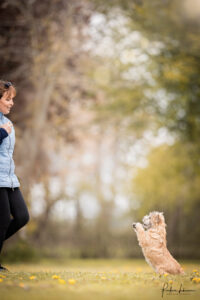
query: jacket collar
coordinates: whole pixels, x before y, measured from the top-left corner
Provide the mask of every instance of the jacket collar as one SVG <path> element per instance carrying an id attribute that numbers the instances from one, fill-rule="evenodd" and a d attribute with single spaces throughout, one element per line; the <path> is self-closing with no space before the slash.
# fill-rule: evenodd
<path id="1" fill-rule="evenodd" d="M 0 113 L 0 119 L 4 118 L 3 117 L 3 113 L 1 111 Z"/>

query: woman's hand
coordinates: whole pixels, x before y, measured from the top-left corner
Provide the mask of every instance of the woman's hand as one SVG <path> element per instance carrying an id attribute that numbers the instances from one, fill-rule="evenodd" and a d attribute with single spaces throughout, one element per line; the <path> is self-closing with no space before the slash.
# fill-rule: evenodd
<path id="1" fill-rule="evenodd" d="M 12 129 L 13 126 L 11 122 L 8 122 L 6 123 L 2 125 L 1 124 L 1 128 L 4 128 L 7 132 L 9 135 L 11 133 Z"/>

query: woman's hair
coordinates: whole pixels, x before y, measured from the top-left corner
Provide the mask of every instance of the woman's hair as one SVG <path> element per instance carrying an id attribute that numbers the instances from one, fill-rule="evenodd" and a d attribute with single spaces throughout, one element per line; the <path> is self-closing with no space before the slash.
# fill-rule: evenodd
<path id="1" fill-rule="evenodd" d="M 7 93 L 8 97 L 15 97 L 16 95 L 16 90 L 14 86 L 11 82 L 0 80 L 0 100 L 4 94 L 5 93 Z"/>

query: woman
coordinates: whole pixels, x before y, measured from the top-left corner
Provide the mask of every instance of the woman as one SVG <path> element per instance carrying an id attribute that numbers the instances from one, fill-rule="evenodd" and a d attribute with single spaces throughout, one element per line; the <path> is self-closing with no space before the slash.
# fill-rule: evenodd
<path id="1" fill-rule="evenodd" d="M 13 159 L 13 153 L 15 141 L 15 133 L 13 125 L 10 121 L 5 115 L 9 114 L 10 111 L 14 104 L 13 99 L 16 94 L 15 88 L 12 83 L 0 80 L 0 253 L 1 253 L 3 242 L 15 233 L 27 223 L 29 219 L 29 214 L 25 203 L 22 195 L 19 188 L 20 184 L 14 172 L 15 167 Z M 8 270 L 0 264 L 0 272 Z"/>

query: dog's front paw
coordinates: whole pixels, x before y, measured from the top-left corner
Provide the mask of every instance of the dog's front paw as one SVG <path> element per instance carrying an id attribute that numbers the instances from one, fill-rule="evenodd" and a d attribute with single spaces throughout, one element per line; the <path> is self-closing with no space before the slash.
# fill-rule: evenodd
<path id="1" fill-rule="evenodd" d="M 135 231 L 137 231 L 137 230 L 141 225 L 138 221 L 137 223 L 133 223 L 132 225 Z"/>
<path id="2" fill-rule="evenodd" d="M 136 224 L 138 224 L 134 222 L 132 225 L 134 230 L 135 228 L 136 230 Z"/>
<path id="3" fill-rule="evenodd" d="M 137 222 L 138 223 L 133 223 L 132 225 L 136 233 L 139 229 L 140 232 L 140 230 L 144 230 L 143 225 L 141 223 Z"/>

